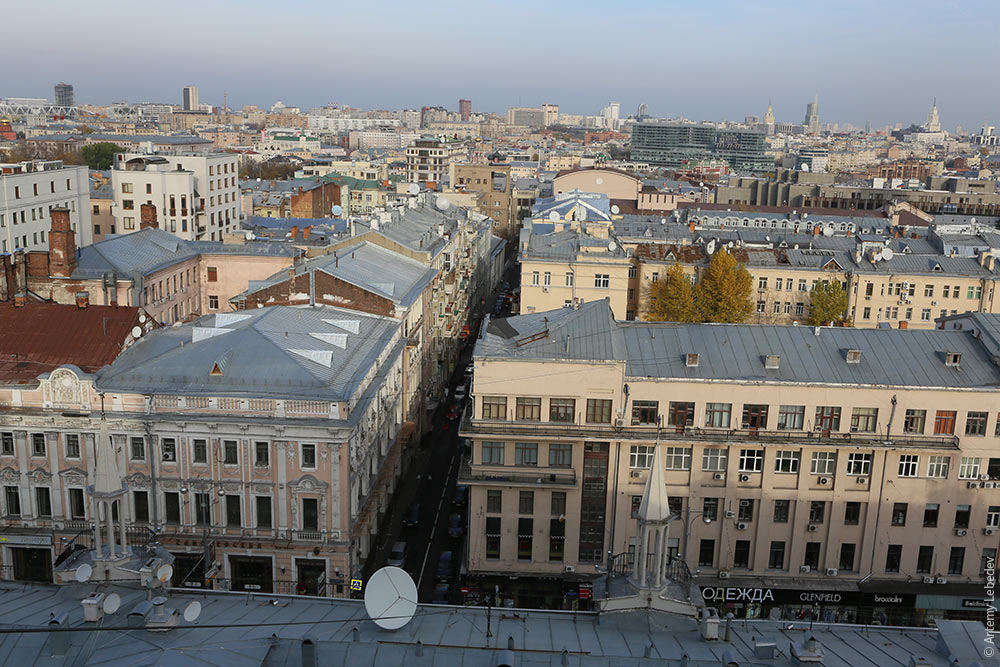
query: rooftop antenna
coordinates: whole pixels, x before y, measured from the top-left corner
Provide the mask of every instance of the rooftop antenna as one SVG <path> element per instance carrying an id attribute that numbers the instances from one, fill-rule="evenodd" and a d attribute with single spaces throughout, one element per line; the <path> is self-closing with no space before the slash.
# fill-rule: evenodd
<path id="1" fill-rule="evenodd" d="M 365 588 L 364 601 L 366 611 L 374 623 L 384 630 L 396 630 L 403 627 L 412 619 L 417 607 L 417 591 L 415 583 L 406 571 L 398 567 L 386 566 L 375 572 L 369 580 Z"/>

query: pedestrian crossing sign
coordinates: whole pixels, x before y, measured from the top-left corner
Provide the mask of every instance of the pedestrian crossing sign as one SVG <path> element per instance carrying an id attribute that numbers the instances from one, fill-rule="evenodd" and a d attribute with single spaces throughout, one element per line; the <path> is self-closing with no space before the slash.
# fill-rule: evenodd
<path id="1" fill-rule="evenodd" d="M 351 579 L 350 586 L 351 590 L 360 591 L 362 588 L 362 579 Z"/>

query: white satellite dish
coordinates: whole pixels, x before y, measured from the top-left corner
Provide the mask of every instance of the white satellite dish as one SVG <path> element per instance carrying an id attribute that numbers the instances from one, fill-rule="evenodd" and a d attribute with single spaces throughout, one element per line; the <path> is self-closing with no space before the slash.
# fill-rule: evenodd
<path id="1" fill-rule="evenodd" d="M 411 183 L 408 188 L 408 190 L 409 194 L 414 195 L 418 194 L 420 190 L 419 185 L 415 183 Z"/>
<path id="2" fill-rule="evenodd" d="M 195 622 L 199 617 L 202 610 L 201 603 L 197 601 L 192 601 L 184 608 L 183 617 L 186 622 L 191 623 Z"/>
<path id="3" fill-rule="evenodd" d="M 616 245 L 614 241 L 613 240 L 608 242 L 608 250 L 613 253 L 616 249 Z"/>
<path id="4" fill-rule="evenodd" d="M 399 567 L 386 566 L 375 572 L 369 580 L 365 588 L 364 598 L 365 608 L 370 618 L 380 627 L 387 630 L 394 630 L 404 627 L 412 618 L 417 608 L 417 587 L 408 573 Z"/>
<path id="5" fill-rule="evenodd" d="M 144 313 L 140 313 L 138 319 L 139 323 L 145 323 L 146 321 L 146 316 Z"/>
<path id="6" fill-rule="evenodd" d="M 253 240 L 254 236 L 253 232 L 248 230 L 249 231 L 246 231 L 244 236 L 247 241 Z"/>
<path id="7" fill-rule="evenodd" d="M 882 260 L 888 261 L 892 259 L 894 255 L 893 249 L 887 247 L 882 250 L 881 255 Z"/>
<path id="8" fill-rule="evenodd" d="M 618 214 L 620 211 L 620 207 L 617 205 L 612 205 L 611 208 L 611 213 L 614 214 Z"/>
<path id="9" fill-rule="evenodd" d="M 156 573 L 156 577 L 161 583 L 165 583 L 171 579 L 173 575 L 174 570 L 171 564 L 163 564 L 157 569 Z"/>
<path id="10" fill-rule="evenodd" d="M 595 182 L 598 186 L 599 185 L 603 184 L 603 178 L 599 177 L 598 176 L 595 180 Z"/>
<path id="11" fill-rule="evenodd" d="M 666 224 L 666 218 L 661 218 L 660 220 L 660 224 L 662 225 Z"/>
<path id="12" fill-rule="evenodd" d="M 550 212 L 548 216 L 550 221 L 554 222 L 559 221 L 560 217 L 559 213 L 554 210 Z"/>
<path id="13" fill-rule="evenodd" d="M 139 326 L 134 326 L 131 331 L 133 338 L 137 338 L 141 337 L 143 331 L 141 327 Z"/>
<path id="14" fill-rule="evenodd" d="M 452 205 L 449 199 L 443 196 L 438 196 L 435 200 L 435 204 L 439 210 L 443 211 L 448 209 Z"/>
<path id="15" fill-rule="evenodd" d="M 331 211 L 334 216 L 339 216 L 342 214 L 343 210 L 342 206 L 337 204 L 335 204 L 334 206 L 333 204 Z"/>
<path id="16" fill-rule="evenodd" d="M 832 226 L 828 226 L 823 228 L 823 235 L 827 237 L 833 236 L 835 232 Z"/>
<path id="17" fill-rule="evenodd" d="M 113 614 L 117 612 L 120 607 L 121 599 L 117 593 L 111 593 L 106 596 L 102 604 L 102 608 L 105 614 Z"/>
<path id="18" fill-rule="evenodd" d="M 89 581 L 93 572 L 92 565 L 84 563 L 76 570 L 75 577 L 76 581 L 82 583 Z"/>
<path id="19" fill-rule="evenodd" d="M 716 241 L 713 239 L 708 242 L 706 246 L 706 254 L 711 255 L 715 252 L 716 246 Z"/>
<path id="20" fill-rule="evenodd" d="M 731 241 L 727 243 L 727 247 L 729 248 L 733 248 L 734 247 L 734 243 L 735 242 Z"/>

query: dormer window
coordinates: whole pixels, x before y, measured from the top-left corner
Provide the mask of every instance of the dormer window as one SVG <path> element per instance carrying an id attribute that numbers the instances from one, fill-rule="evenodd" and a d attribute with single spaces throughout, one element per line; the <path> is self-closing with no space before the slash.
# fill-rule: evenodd
<path id="1" fill-rule="evenodd" d="M 686 356 L 686 367 L 698 367 L 700 358 L 700 355 L 697 353 L 687 353 Z"/>
<path id="2" fill-rule="evenodd" d="M 945 355 L 945 362 L 946 366 L 959 367 L 961 358 L 961 353 L 953 352 L 947 352 Z"/>
<path id="3" fill-rule="evenodd" d="M 765 355 L 765 369 L 778 369 L 780 365 L 780 355 Z"/>
<path id="4" fill-rule="evenodd" d="M 855 349 L 848 349 L 846 356 L 846 360 L 848 364 L 856 364 L 860 363 L 861 357 L 861 350 Z"/>

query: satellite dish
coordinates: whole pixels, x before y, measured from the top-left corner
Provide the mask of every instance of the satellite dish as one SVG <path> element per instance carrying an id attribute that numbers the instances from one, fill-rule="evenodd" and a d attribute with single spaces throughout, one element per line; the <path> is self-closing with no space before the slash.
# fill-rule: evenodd
<path id="1" fill-rule="evenodd" d="M 893 249 L 887 247 L 882 250 L 881 255 L 882 260 L 886 260 L 887 261 L 892 259 L 894 255 Z"/>
<path id="2" fill-rule="evenodd" d="M 715 252 L 716 246 L 716 241 L 713 239 L 708 242 L 706 246 L 706 254 L 711 255 Z"/>
<path id="3" fill-rule="evenodd" d="M 146 316 L 144 313 L 140 313 L 138 317 L 138 321 L 141 323 L 145 323 L 146 321 Z"/>
<path id="4" fill-rule="evenodd" d="M 661 225 L 666 224 L 666 218 L 662 218 L 661 217 L 660 222 Z"/>
<path id="5" fill-rule="evenodd" d="M 418 194 L 420 190 L 419 185 L 415 183 L 411 183 L 408 188 L 408 190 L 409 194 L 414 195 Z"/>
<path id="6" fill-rule="evenodd" d="M 827 237 L 833 236 L 835 232 L 832 226 L 828 226 L 823 228 L 823 235 Z"/>
<path id="7" fill-rule="evenodd" d="M 249 231 L 246 231 L 244 236 L 247 241 L 253 240 L 254 236 L 253 232 L 248 230 Z"/>
<path id="8" fill-rule="evenodd" d="M 614 241 L 613 240 L 608 242 L 608 250 L 613 253 L 616 249 L 616 245 Z"/>
<path id="9" fill-rule="evenodd" d="M 595 182 L 598 186 L 599 185 L 603 184 L 603 178 L 599 177 L 598 176 L 595 180 Z"/>
<path id="10" fill-rule="evenodd" d="M 185 608 L 183 613 L 183 617 L 186 622 L 191 623 L 195 622 L 199 617 L 202 610 L 201 603 L 196 600 L 189 603 Z"/>
<path id="11" fill-rule="evenodd" d="M 730 248 L 734 247 L 734 243 L 733 241 L 729 241 L 727 244 L 727 247 Z"/>
<path id="12" fill-rule="evenodd" d="M 84 563 L 76 570 L 75 577 L 76 581 L 82 583 L 88 582 L 93 573 L 93 569 L 91 565 Z"/>
<path id="13" fill-rule="evenodd" d="M 438 196 L 435 200 L 435 204 L 439 210 L 443 211 L 448 209 L 451 205 L 450 200 L 443 196 Z"/>
<path id="14" fill-rule="evenodd" d="M 261 182 L 261 178 L 257 178 L 256 181 L 256 182 L 260 183 L 258 182 Z"/>
<path id="15" fill-rule="evenodd" d="M 171 579 L 173 575 L 173 569 L 172 565 L 168 564 L 163 564 L 157 569 L 156 573 L 156 577 L 161 583 L 165 583 Z"/>
<path id="16" fill-rule="evenodd" d="M 338 216 L 342 215 L 343 209 L 341 205 L 334 204 L 336 205 L 333 205 L 331 211 L 334 216 Z"/>
<path id="17" fill-rule="evenodd" d="M 141 337 L 143 331 L 141 327 L 139 326 L 134 326 L 131 331 L 133 338 L 137 338 Z"/>
<path id="18" fill-rule="evenodd" d="M 102 604 L 102 608 L 105 614 L 113 614 L 117 612 L 120 607 L 121 599 L 117 593 L 111 593 L 106 596 Z"/>
<path id="19" fill-rule="evenodd" d="M 560 217 L 559 213 L 554 210 L 550 212 L 548 216 L 550 221 L 554 222 L 559 221 Z"/>
<path id="20" fill-rule="evenodd" d="M 618 205 L 612 205 L 611 208 L 611 213 L 613 214 L 617 214 L 621 211 Z"/>
<path id="21" fill-rule="evenodd" d="M 417 608 L 417 587 L 408 573 L 400 568 L 389 566 L 376 571 L 369 580 L 365 589 L 364 600 L 366 611 L 371 619 L 381 628 L 388 630 L 394 630 L 404 627 L 412 618 Z"/>

